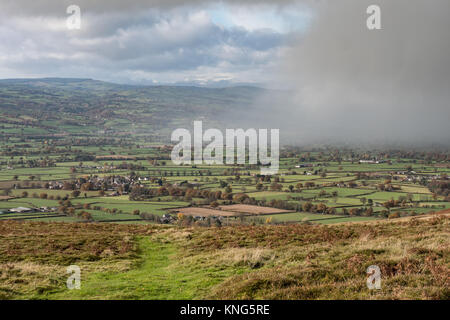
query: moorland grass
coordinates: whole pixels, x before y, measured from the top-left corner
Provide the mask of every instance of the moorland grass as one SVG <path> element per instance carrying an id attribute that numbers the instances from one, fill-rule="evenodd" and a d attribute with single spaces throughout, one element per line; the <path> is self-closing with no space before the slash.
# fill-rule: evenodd
<path id="1" fill-rule="evenodd" d="M 7 299 L 217 299 L 449 299 L 449 216 L 444 213 L 425 216 L 388 220 L 328 225 L 297 224 L 272 226 L 239 226 L 215 228 L 188 228 L 145 225 L 50 223 L 27 223 L 12 221 L 0 221 L 0 297 Z M 65 268 L 70 264 L 78 264 L 82 270 L 82 290 L 67 290 L 65 286 Z M 376 264 L 381 268 L 382 290 L 369 290 L 366 285 L 366 268 Z"/>

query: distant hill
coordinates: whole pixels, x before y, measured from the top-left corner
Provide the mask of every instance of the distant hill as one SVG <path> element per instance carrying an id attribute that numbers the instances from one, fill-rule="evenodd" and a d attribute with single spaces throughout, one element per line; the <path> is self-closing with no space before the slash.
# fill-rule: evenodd
<path id="1" fill-rule="evenodd" d="M 49 134 L 94 135 L 161 134 L 166 135 L 174 128 L 188 125 L 194 120 L 199 119 L 211 125 L 221 126 L 226 115 L 249 107 L 256 98 L 267 90 L 255 87 L 243 86 L 220 88 L 208 88 L 189 86 L 144 86 L 115 84 L 91 79 L 57 78 L 43 78 L 39 79 L 10 79 L 0 80 L 0 123 L 3 134 L 20 133 L 26 135 Z"/>

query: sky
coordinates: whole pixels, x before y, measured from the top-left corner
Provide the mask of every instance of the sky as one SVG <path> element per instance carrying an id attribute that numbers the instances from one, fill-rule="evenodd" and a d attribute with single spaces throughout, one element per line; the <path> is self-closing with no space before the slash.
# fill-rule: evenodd
<path id="1" fill-rule="evenodd" d="M 285 85 L 290 91 L 276 94 L 271 92 L 255 103 L 259 111 L 236 115 L 235 120 L 243 119 L 242 126 L 280 128 L 280 137 L 293 144 L 346 142 L 351 144 L 376 145 L 450 145 L 450 0 L 351 0 L 327 1 L 316 1 L 311 7 L 314 16 L 305 32 L 284 53 L 278 69 L 272 76 L 274 80 Z M 380 9 L 381 29 L 370 30 L 367 26 L 367 8 L 376 3 Z"/>
<path id="2" fill-rule="evenodd" d="M 157 84 L 180 83 L 207 85 L 234 83 L 267 84 L 272 81 L 266 77 L 277 68 L 286 49 L 292 46 L 294 38 L 306 31 L 313 14 L 310 8 L 302 3 L 290 2 L 281 5 L 271 1 L 235 1 L 223 2 L 201 1 L 182 2 L 172 1 L 127 1 L 128 7 L 119 1 L 68 1 L 37 0 L 32 3 L 21 0 L 7 2 L 2 0 L 0 7 L 0 78 L 62 77 L 92 78 L 119 83 Z M 81 10 L 81 30 L 69 30 L 66 25 L 67 18 L 66 7 L 71 4 L 77 4 Z"/>
<path id="3" fill-rule="evenodd" d="M 281 136 L 300 145 L 304 141 L 402 143 L 450 143 L 450 0 L 232 0 L 226 1 L 182 0 L 62 0 L 0 1 L 0 78 L 37 77 L 79 77 L 133 84 L 190 84 L 210 86 L 254 84 L 283 90 L 263 96 L 231 119 L 233 126 L 239 121 L 247 128 L 279 128 Z M 81 30 L 68 30 L 66 26 L 66 7 L 76 1 L 81 9 Z M 381 29 L 370 30 L 367 26 L 367 8 L 374 4 L 380 8 Z"/>

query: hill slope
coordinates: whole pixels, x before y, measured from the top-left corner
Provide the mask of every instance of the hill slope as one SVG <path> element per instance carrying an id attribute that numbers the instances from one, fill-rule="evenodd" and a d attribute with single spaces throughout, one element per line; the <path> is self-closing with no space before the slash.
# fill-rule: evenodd
<path id="1" fill-rule="evenodd" d="M 210 88 L 171 86 L 138 86 L 122 85 L 87 79 L 43 78 L 45 79 L 20 79 L 0 80 L 0 125 L 3 133 L 39 134 L 68 134 L 73 135 L 82 134 L 97 135 L 106 133 L 110 135 L 147 134 L 167 133 L 175 128 L 189 125 L 196 118 L 217 126 L 221 125 L 219 119 L 223 119 L 226 114 L 248 107 L 256 97 L 266 90 L 258 88 L 245 86 L 224 88 Z"/>
<path id="2" fill-rule="evenodd" d="M 449 299 L 449 216 L 444 214 L 404 220 L 324 226 L 315 225 L 251 226 L 212 228 L 181 228 L 171 227 L 103 224 L 23 223 L 12 221 L 0 221 L 0 298 L 15 299 L 33 298 L 100 299 L 336 299 Z M 67 290 L 65 286 L 67 277 L 65 268 L 71 264 L 80 266 L 82 274 L 81 290 Z M 381 269 L 381 290 L 369 290 L 366 285 L 366 269 L 373 264 Z"/>

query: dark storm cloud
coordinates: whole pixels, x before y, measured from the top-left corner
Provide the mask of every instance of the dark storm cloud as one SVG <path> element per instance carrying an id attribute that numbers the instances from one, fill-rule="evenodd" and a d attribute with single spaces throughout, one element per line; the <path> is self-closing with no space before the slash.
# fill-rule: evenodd
<path id="1" fill-rule="evenodd" d="M 219 1 L 203 0 L 130 0 L 128 1 L 120 0 L 36 0 L 32 1 L 26 0 L 16 0 L 0 3 L 0 9 L 4 12 L 25 15 L 58 15 L 70 5 L 75 4 L 87 11 L 94 13 L 127 12 L 136 12 L 148 9 L 163 9 L 187 6 L 202 6 L 213 3 L 217 3 Z M 281 6 L 299 2 L 295 0 L 228 0 L 222 2 L 227 3 L 240 5 L 247 4 L 251 5 L 268 4 Z M 313 2 L 312 0 L 302 2 Z"/>
<path id="2" fill-rule="evenodd" d="M 280 80 L 290 88 L 289 93 L 263 98 L 260 103 L 261 122 L 272 127 L 279 127 L 289 141 L 296 143 L 304 143 L 314 140 L 318 141 L 411 142 L 450 142 L 450 22 L 450 2 L 446 0 L 423 1 L 419 0 L 344 0 L 340 1 L 323 1 L 317 6 L 315 20 L 307 33 L 287 55 L 280 72 Z M 382 30 L 369 31 L 366 26 L 366 8 L 375 2 L 381 7 Z"/>

